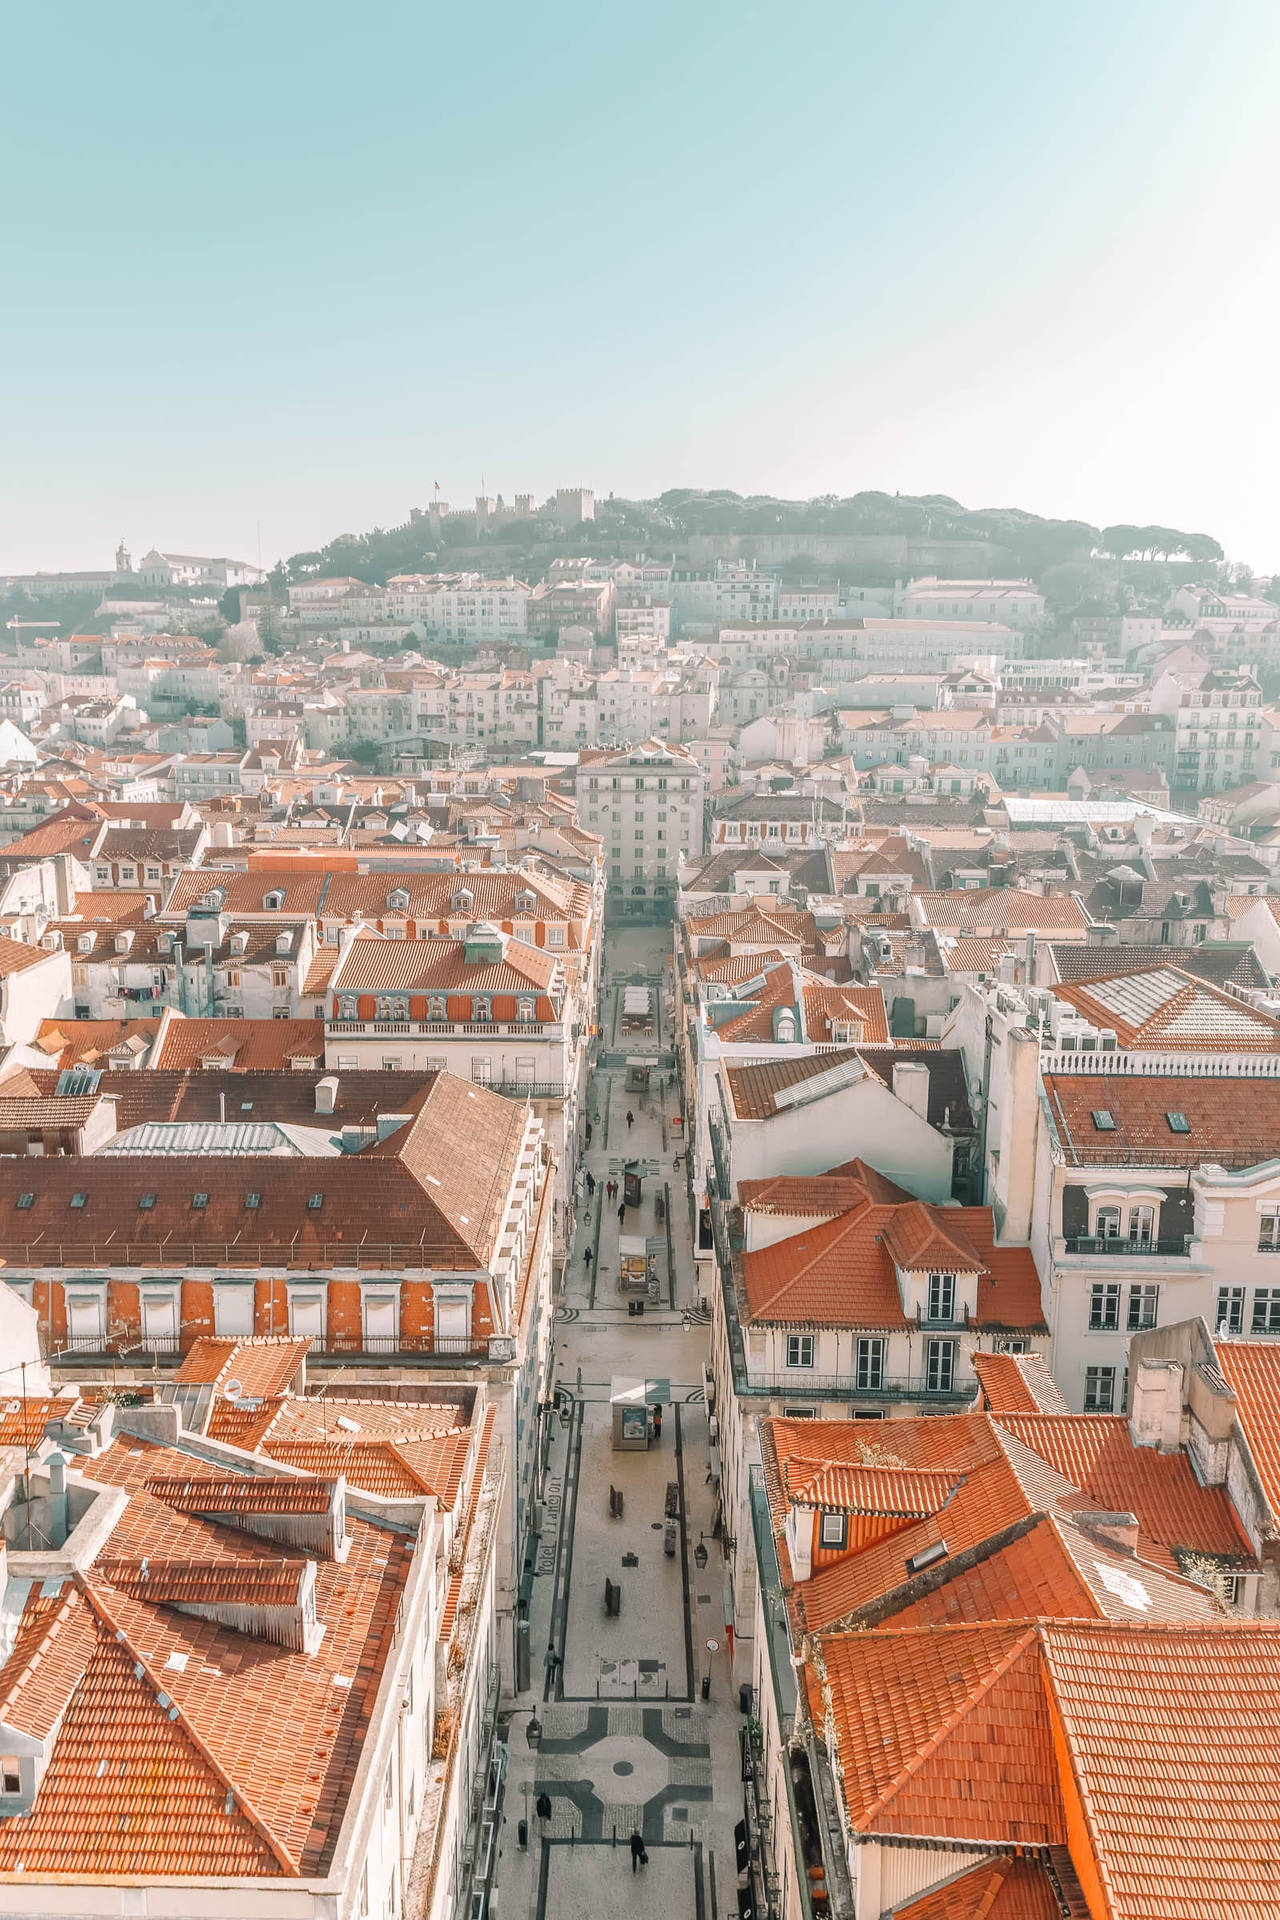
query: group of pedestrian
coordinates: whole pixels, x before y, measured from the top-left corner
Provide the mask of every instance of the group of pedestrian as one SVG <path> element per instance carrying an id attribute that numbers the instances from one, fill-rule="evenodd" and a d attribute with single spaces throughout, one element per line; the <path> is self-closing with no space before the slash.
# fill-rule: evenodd
<path id="1" fill-rule="evenodd" d="M 606 1184 L 605 1191 L 608 1200 L 611 1205 L 616 1199 L 618 1191 L 618 1183 L 611 1178 Z"/>

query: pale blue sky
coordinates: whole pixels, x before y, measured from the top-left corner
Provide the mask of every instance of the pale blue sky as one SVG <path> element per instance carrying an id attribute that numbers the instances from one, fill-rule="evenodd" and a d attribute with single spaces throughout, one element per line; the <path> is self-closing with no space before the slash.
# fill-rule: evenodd
<path id="1" fill-rule="evenodd" d="M 447 499 L 583 484 L 635 495 L 683 484 L 804 495 L 879 487 L 1092 519 L 1154 521 L 1210 532 L 1258 568 L 1280 566 L 1280 240 L 1280 7 L 1272 0 L 848 0 L 652 0 L 645 6 L 491 3 L 455 11 L 402 0 L 124 0 L 9 10 L 0 132 L 0 568 L 108 564 L 115 543 L 234 554 L 268 560 L 345 531 L 398 522 L 440 482 Z"/>

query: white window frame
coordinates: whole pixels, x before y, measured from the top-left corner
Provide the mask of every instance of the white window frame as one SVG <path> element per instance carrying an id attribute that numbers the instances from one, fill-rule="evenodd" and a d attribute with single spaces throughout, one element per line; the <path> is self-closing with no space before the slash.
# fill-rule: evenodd
<path id="1" fill-rule="evenodd" d="M 815 1366 L 816 1352 L 815 1335 L 796 1333 L 786 1335 L 785 1364 L 788 1369 L 811 1369 Z"/>

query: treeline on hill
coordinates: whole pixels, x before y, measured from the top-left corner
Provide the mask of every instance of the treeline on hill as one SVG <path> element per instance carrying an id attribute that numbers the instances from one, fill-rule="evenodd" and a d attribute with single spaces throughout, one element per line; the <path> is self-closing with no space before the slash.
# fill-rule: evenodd
<path id="1" fill-rule="evenodd" d="M 673 489 L 652 500 L 606 499 L 597 502 L 594 521 L 561 528 L 544 515 L 478 532 L 468 515 L 434 528 L 426 518 L 394 529 L 338 537 L 320 549 L 293 555 L 278 572 L 279 583 L 332 574 L 381 583 L 395 573 L 456 567 L 489 550 L 506 565 L 544 562 L 557 553 L 669 552 L 696 536 L 816 535 L 895 535 L 919 542 L 982 541 L 1000 550 L 1003 570 L 1039 580 L 1054 566 L 1110 560 L 1178 561 L 1205 568 L 1223 561 L 1222 547 L 1212 536 L 1157 526 L 1120 525 L 1101 528 L 1080 521 L 1045 518 L 1015 508 L 967 509 L 947 495 L 906 496 L 867 491 L 843 499 L 831 494 L 800 502 L 717 490 Z M 894 571 L 878 563 L 864 563 L 856 573 Z M 848 579 L 854 571 L 847 565 L 838 570 Z"/>

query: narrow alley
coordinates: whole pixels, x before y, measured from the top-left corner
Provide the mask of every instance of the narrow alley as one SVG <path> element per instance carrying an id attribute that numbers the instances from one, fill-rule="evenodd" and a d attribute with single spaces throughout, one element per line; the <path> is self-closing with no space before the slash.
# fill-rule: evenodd
<path id="1" fill-rule="evenodd" d="M 725 1626 L 723 1558 L 712 1532 L 713 1504 L 703 1379 L 708 1333 L 697 1300 L 682 1140 L 671 1120 L 680 1110 L 672 1055 L 669 929 L 614 929 L 607 937 L 596 1068 L 590 1098 L 591 1142 L 581 1169 L 577 1228 L 556 1325 L 556 1380 L 563 1411 L 553 1424 L 546 1484 L 546 1525 L 531 1606 L 532 1685 L 512 1714 L 504 1819 L 494 1897 L 499 1920 L 596 1920 L 600 1912 L 737 1915 L 734 1826 L 742 1816 L 739 1751 L 740 1716 Z M 624 1380 L 648 1400 L 660 1432 L 638 1451 L 615 1451 L 611 1393 Z M 624 1295 L 620 1279 L 622 1257 L 647 1264 L 651 1282 Z M 652 1016 L 647 1023 L 627 1008 L 626 986 L 650 987 Z M 640 1173 L 639 1205 L 625 1205 L 625 1167 Z M 641 1835 L 648 1862 L 633 1863 L 632 1833 Z M 617 1588 L 617 1610 L 607 1611 L 606 1588 Z"/>

